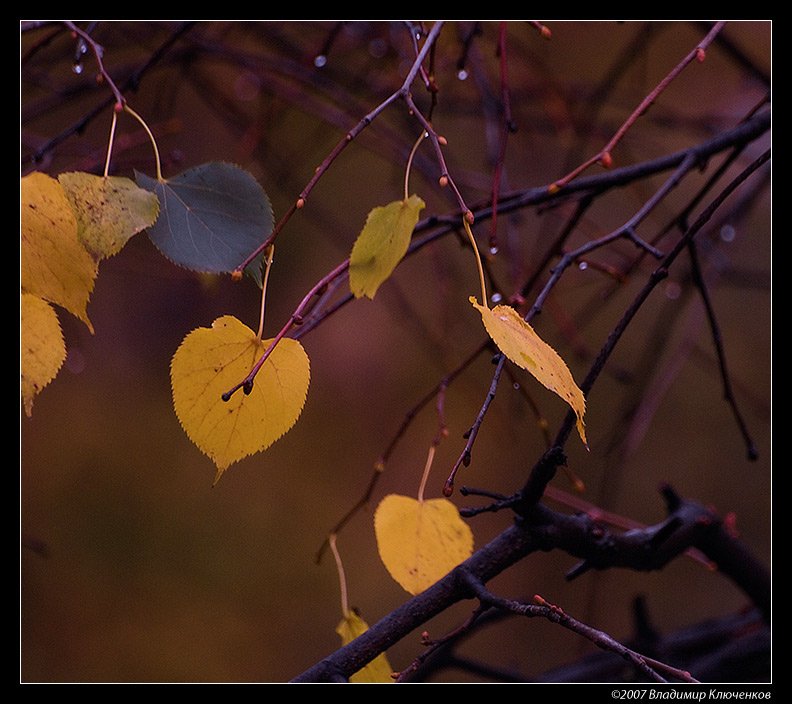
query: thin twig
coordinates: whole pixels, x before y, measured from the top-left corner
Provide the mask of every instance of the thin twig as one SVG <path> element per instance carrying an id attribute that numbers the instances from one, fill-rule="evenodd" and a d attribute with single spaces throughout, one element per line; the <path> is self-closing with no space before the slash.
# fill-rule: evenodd
<path id="1" fill-rule="evenodd" d="M 633 301 L 610 334 L 580 387 L 586 396 L 604 367 L 614 348 L 635 315 L 658 283 L 668 276 L 668 269 L 680 253 L 696 235 L 709 221 L 720 206 L 746 179 L 770 159 L 770 151 L 767 150 L 730 181 L 722 191 L 712 201 L 686 231 L 655 271 Z M 540 462 L 532 470 L 528 480 L 521 493 L 528 504 L 538 501 L 555 472 L 556 466 Z M 562 448 L 575 424 L 575 414 L 570 412 L 565 418 L 554 442 L 554 447 Z"/>
<path id="2" fill-rule="evenodd" d="M 463 373 L 487 347 L 487 342 L 483 344 L 475 350 L 453 370 L 447 374 L 423 397 L 407 412 L 401 424 L 384 451 L 378 458 L 374 464 L 374 471 L 363 494 L 332 528 L 330 534 L 338 534 L 354 515 L 368 504 L 389 459 L 398 444 L 402 440 L 411 424 L 423 408 L 447 389 L 453 381 Z M 316 554 L 315 559 L 318 564 L 329 544 L 325 539 Z"/>
<path id="3" fill-rule="evenodd" d="M 436 22 L 430 31 L 423 45 L 399 89 L 394 92 L 362 118 L 336 145 L 328 155 L 316 169 L 313 175 L 296 199 L 276 224 L 267 238 L 236 268 L 235 272 L 242 272 L 267 247 L 273 243 L 295 212 L 305 206 L 308 196 L 336 159 L 353 140 L 367 127 L 390 105 L 399 99 L 406 99 L 409 94 L 409 88 L 418 72 L 430 48 L 437 38 L 444 22 Z"/>
<path id="4" fill-rule="evenodd" d="M 752 461 L 758 459 L 758 451 L 745 421 L 738 407 L 736 398 L 733 392 L 724 349 L 722 336 L 715 312 L 701 268 L 695 242 L 691 239 L 687 245 L 691 266 L 692 278 L 701 298 L 705 308 L 717 357 L 723 385 L 724 398 L 730 407 L 745 443 L 747 456 Z"/>
<path id="5" fill-rule="evenodd" d="M 39 163 L 47 153 L 56 147 L 72 135 L 81 133 L 89 124 L 109 106 L 117 102 L 117 96 L 113 92 L 112 95 L 101 101 L 76 122 L 37 148 L 35 152 L 22 159 L 22 163 Z M 152 52 L 147 61 L 124 81 L 120 89 L 121 94 L 131 89 L 136 89 L 143 77 L 182 36 L 194 26 L 194 21 L 184 23 L 178 28 L 159 46 Z"/>
<path id="6" fill-rule="evenodd" d="M 507 33 L 507 22 L 502 21 L 499 25 L 498 49 L 503 125 L 500 139 L 499 150 L 493 172 L 491 192 L 492 215 L 490 223 L 489 246 L 491 250 L 497 250 L 498 241 L 497 234 L 497 209 L 500 192 L 500 187 L 506 152 L 508 137 L 510 133 L 517 130 L 513 120 L 508 79 L 508 67 L 506 41 Z"/>
<path id="7" fill-rule="evenodd" d="M 601 150 L 569 173 L 551 184 L 548 189 L 552 191 L 556 191 L 562 188 L 591 166 L 598 163 L 609 168 L 612 162 L 612 151 L 640 116 L 644 114 L 674 79 L 693 61 L 704 61 L 706 49 L 725 26 L 725 22 L 717 22 L 706 35 L 655 87 L 640 103 Z"/>
<path id="8" fill-rule="evenodd" d="M 605 632 L 590 626 L 572 617 L 559 607 L 538 596 L 533 597 L 537 603 L 529 604 L 499 597 L 490 592 L 479 579 L 464 570 L 462 574 L 469 588 L 482 604 L 518 615 L 532 618 L 539 617 L 544 618 L 584 637 L 601 649 L 617 654 L 632 664 L 636 669 L 650 680 L 661 682 L 668 681 L 658 672 L 659 668 L 680 681 L 697 682 L 689 673 L 664 663 L 648 658 L 626 646 Z"/>
<path id="9" fill-rule="evenodd" d="M 480 603 L 462 624 L 437 640 L 430 640 L 426 631 L 422 635 L 422 644 L 427 647 L 424 652 L 414 659 L 410 665 L 401 671 L 395 679 L 396 683 L 407 681 L 410 676 L 440 649 L 446 647 L 471 631 L 482 615 L 491 608 L 487 605 Z"/>
<path id="10" fill-rule="evenodd" d="M 506 358 L 501 352 L 495 357 L 496 363 L 495 368 L 488 392 L 475 420 L 465 435 L 467 439 L 466 444 L 455 463 L 443 487 L 443 494 L 447 497 L 452 495 L 456 476 L 461 466 L 469 466 L 472 459 L 472 449 L 481 426 L 492 402 L 495 397 L 497 388 Z"/>

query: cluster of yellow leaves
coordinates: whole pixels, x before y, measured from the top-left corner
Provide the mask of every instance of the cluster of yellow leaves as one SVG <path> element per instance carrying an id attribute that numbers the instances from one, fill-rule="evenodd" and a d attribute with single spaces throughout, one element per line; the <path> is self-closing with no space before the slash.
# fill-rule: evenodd
<path id="1" fill-rule="evenodd" d="M 76 316 L 93 332 L 93 328 L 87 314 L 87 306 L 98 271 L 99 261 L 118 252 L 133 235 L 152 224 L 158 218 L 159 206 L 156 196 L 140 189 L 127 179 L 112 177 L 105 178 L 79 172 L 63 174 L 57 179 L 35 171 L 21 179 L 21 351 L 22 373 L 21 388 L 25 412 L 30 417 L 35 396 L 55 378 L 66 357 L 66 349 L 57 315 L 51 304 L 59 306 Z"/>

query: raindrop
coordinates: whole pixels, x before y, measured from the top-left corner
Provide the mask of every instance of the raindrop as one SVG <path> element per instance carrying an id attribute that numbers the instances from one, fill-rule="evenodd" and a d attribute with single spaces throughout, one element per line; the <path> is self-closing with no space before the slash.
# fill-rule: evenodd
<path id="1" fill-rule="evenodd" d="M 584 271 L 587 270 L 588 266 L 589 266 L 587 262 L 584 261 L 579 263 L 578 267 L 580 271 Z"/>
<path id="2" fill-rule="evenodd" d="M 665 294 L 668 299 L 673 300 L 678 299 L 681 294 L 681 287 L 678 282 L 673 281 L 669 281 L 665 287 Z"/>
<path id="3" fill-rule="evenodd" d="M 720 239 L 725 242 L 733 242 L 736 236 L 736 231 L 734 227 L 727 224 L 722 227 L 720 231 Z"/>
<path id="4" fill-rule="evenodd" d="M 322 54 L 318 54 L 314 60 L 314 64 L 317 68 L 321 68 L 325 66 L 327 62 L 327 57 Z"/>
<path id="5" fill-rule="evenodd" d="M 516 392 L 517 391 L 520 389 L 520 385 L 518 382 L 514 382 L 513 384 L 513 388 Z"/>
<path id="6" fill-rule="evenodd" d="M 83 64 L 79 61 L 76 61 L 72 66 L 72 71 L 76 74 L 82 74 L 84 68 Z"/>
<path id="7" fill-rule="evenodd" d="M 491 295 L 491 302 L 495 304 L 499 303 L 501 302 L 503 297 L 500 293 L 496 292 Z"/>
<path id="8" fill-rule="evenodd" d="M 457 75 L 458 80 L 463 81 L 467 79 L 469 74 L 468 74 L 467 70 L 463 68 L 458 70 Z"/>
<path id="9" fill-rule="evenodd" d="M 489 253 L 494 256 L 498 254 L 499 248 L 495 245 L 494 245 L 489 248 Z"/>

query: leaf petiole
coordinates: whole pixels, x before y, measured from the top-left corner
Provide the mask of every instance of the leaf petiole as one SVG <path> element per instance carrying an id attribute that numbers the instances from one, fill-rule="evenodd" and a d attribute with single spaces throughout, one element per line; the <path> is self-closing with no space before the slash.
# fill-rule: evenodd
<path id="1" fill-rule="evenodd" d="M 482 298 L 482 306 L 488 307 L 486 287 L 485 279 L 482 262 L 478 248 L 467 218 L 463 218 L 463 224 L 467 234 L 476 259 Z"/>
<path id="2" fill-rule="evenodd" d="M 115 110 L 113 110 L 111 127 L 104 171 L 104 176 L 106 179 L 109 175 L 109 171 L 113 146 L 115 131 L 117 123 L 117 114 Z"/>
<path id="3" fill-rule="evenodd" d="M 265 270 L 262 285 L 262 295 L 260 317 L 259 326 L 257 334 L 257 339 L 259 342 L 262 338 L 264 325 L 266 294 L 269 276 L 274 257 L 274 244 L 268 247 L 265 254 Z"/>
<path id="4" fill-rule="evenodd" d="M 146 132 L 152 144 L 155 156 L 156 172 L 156 177 L 159 182 L 163 181 L 160 156 L 157 144 L 153 134 L 147 124 L 141 116 L 131 108 L 125 102 L 122 108 L 138 121 Z"/>
<path id="5" fill-rule="evenodd" d="M 338 573 L 340 588 L 342 617 L 347 618 L 350 613 L 348 599 L 348 590 L 344 567 L 336 544 L 336 534 L 332 532 L 328 538 L 328 543 L 334 557 Z"/>
<path id="6" fill-rule="evenodd" d="M 404 200 L 407 201 L 409 197 L 409 177 L 413 160 L 418 148 L 423 140 L 429 136 L 428 132 L 422 130 L 421 134 L 414 144 L 408 157 L 405 171 L 404 188 Z"/>

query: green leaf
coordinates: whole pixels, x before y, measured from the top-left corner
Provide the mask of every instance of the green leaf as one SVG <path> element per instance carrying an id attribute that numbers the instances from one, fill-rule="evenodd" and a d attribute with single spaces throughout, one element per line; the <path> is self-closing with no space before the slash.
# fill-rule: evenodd
<path id="1" fill-rule="evenodd" d="M 180 266 L 203 273 L 228 273 L 237 268 L 271 233 L 274 223 L 271 205 L 265 192 L 251 174 L 235 165 L 219 162 L 211 162 L 186 171 L 172 178 L 159 181 L 136 171 L 136 180 L 139 186 L 156 194 L 160 203 L 160 214 L 155 224 L 148 229 L 149 237 L 164 255 Z M 248 266 L 247 271 L 261 285 L 260 256 Z"/>
<path id="2" fill-rule="evenodd" d="M 86 248 L 95 258 L 102 259 L 118 253 L 133 235 L 152 225 L 158 219 L 159 203 L 156 195 L 135 185 L 130 179 L 119 177 L 103 177 L 83 172 L 61 173 L 58 178 L 75 213 L 78 226 L 78 235 Z"/>
<path id="3" fill-rule="evenodd" d="M 588 448 L 583 420 L 586 408 L 586 402 L 583 392 L 577 385 L 567 365 L 554 349 L 543 340 L 539 336 L 527 322 L 521 318 L 515 309 L 504 305 L 497 306 L 492 309 L 478 304 L 475 298 L 470 297 L 470 302 L 480 313 L 486 330 L 503 354 L 514 363 L 531 373 L 539 382 L 565 400 L 577 415 L 577 429 L 584 445 Z"/>
<path id="4" fill-rule="evenodd" d="M 358 298 L 365 296 L 373 299 L 379 286 L 388 279 L 407 251 L 412 234 L 425 203 L 420 197 L 413 195 L 407 199 L 392 202 L 385 206 L 378 206 L 371 210 L 363 229 L 355 241 L 350 257 L 349 276 L 351 292 Z"/>

